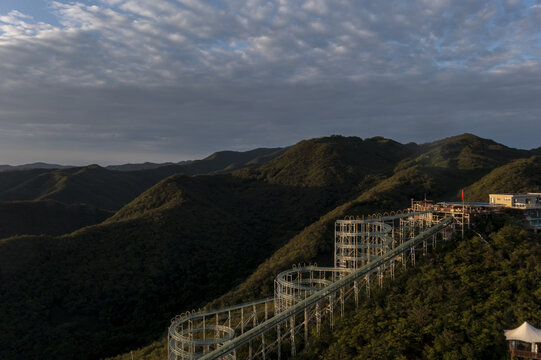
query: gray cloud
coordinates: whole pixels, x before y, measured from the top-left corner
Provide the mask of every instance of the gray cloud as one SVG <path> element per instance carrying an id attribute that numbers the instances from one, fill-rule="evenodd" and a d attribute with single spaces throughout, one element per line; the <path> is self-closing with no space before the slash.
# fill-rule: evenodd
<path id="1" fill-rule="evenodd" d="M 403 141 L 426 141 L 467 131 L 520 147 L 539 147 L 540 116 L 540 33 L 541 6 L 531 1 L 374 1 L 316 0 L 294 1 L 237 0 L 204 2 L 193 0 L 103 0 L 96 5 L 51 2 L 51 11 L 58 16 L 59 27 L 44 23 L 15 11 L 0 17 L 0 162 L 19 162 L 39 160 L 73 162 L 163 161 L 197 157 L 222 149 L 247 149 L 258 146 L 288 145 L 304 138 L 339 133 L 362 136 L 384 135 Z"/>

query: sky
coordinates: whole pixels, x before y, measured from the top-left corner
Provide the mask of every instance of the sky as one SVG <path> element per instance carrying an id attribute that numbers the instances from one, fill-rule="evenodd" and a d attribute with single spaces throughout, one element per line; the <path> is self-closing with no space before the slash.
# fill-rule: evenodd
<path id="1" fill-rule="evenodd" d="M 337 134 L 362 137 L 383 136 L 402 142 L 426 142 L 468 132 L 514 147 L 527 149 L 541 147 L 541 1 L 425 0 L 366 1 L 326 0 L 99 0 L 91 1 L 1 0 L 0 5 L 0 164 L 18 164 L 41 161 L 74 165 L 177 161 L 201 158 L 219 150 L 247 150 L 259 147 L 289 146 L 303 139 Z"/>

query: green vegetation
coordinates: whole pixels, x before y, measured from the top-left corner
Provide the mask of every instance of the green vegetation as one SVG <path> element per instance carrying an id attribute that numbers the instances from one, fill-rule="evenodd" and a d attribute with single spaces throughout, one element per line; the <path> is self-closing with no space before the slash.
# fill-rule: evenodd
<path id="1" fill-rule="evenodd" d="M 391 175 L 396 164 L 416 151 L 417 145 L 404 145 L 391 140 L 379 137 L 364 140 L 354 137 L 334 136 L 302 141 L 273 161 L 266 164 L 254 171 L 257 177 L 272 183 L 309 187 L 334 187 L 341 190 L 363 185 L 367 178 L 373 182 Z"/>
<path id="2" fill-rule="evenodd" d="M 541 156 L 534 156 L 530 158 L 519 159 L 501 167 L 497 168 L 470 186 L 465 190 L 465 194 L 468 200 L 477 201 L 488 201 L 488 195 L 491 193 L 509 193 L 532 192 L 541 192 Z"/>
<path id="3" fill-rule="evenodd" d="M 333 242 L 333 225 L 336 219 L 349 215 L 364 215 L 371 214 L 377 211 L 389 211 L 408 207 L 410 198 L 420 199 L 426 196 L 440 200 L 457 200 L 456 195 L 466 184 L 467 179 L 472 176 L 470 171 L 449 167 L 453 164 L 463 163 L 461 155 L 465 152 L 457 149 L 457 143 L 463 146 L 468 146 L 471 135 L 465 135 L 443 140 L 444 146 L 456 149 L 452 151 L 441 151 L 440 160 L 447 163 L 448 167 L 440 166 L 420 165 L 415 161 L 410 162 L 411 167 L 403 168 L 404 161 L 396 167 L 396 172 L 391 176 L 380 181 L 353 199 L 342 204 L 326 214 L 294 237 L 284 246 L 258 267 L 256 271 L 243 283 L 237 288 L 211 303 L 209 307 L 215 307 L 227 304 L 233 304 L 252 298 L 272 295 L 273 280 L 275 275 L 297 263 L 307 263 L 314 262 L 329 265 Z M 480 168 L 476 170 L 477 178 L 491 170 L 494 164 L 515 156 L 515 151 L 511 149 L 511 155 L 502 155 L 501 144 L 496 152 L 483 154 L 484 164 L 490 164 L 488 168 Z M 483 148 L 492 146 L 492 141 L 476 138 L 475 144 L 486 142 L 486 146 L 476 145 Z M 437 147 L 424 145 L 436 152 Z M 270 167 L 274 163 L 270 163 L 265 166 Z M 493 159 L 490 154 L 495 154 Z"/>
<path id="4" fill-rule="evenodd" d="M 414 160 L 417 164 L 448 168 L 452 168 L 464 170 L 470 170 L 494 168 L 514 159 L 531 156 L 530 152 L 525 150 L 513 149 L 497 143 L 491 140 L 478 137 L 472 134 L 463 134 L 427 144 L 422 145 L 422 154 Z"/>
<path id="5" fill-rule="evenodd" d="M 250 166 L 259 166 L 280 155 L 285 150 L 280 148 L 258 149 L 245 152 L 239 152 L 225 151 L 216 153 L 202 160 L 193 161 L 186 164 L 165 166 L 148 170 L 134 171 L 111 171 L 92 164 L 85 167 L 49 170 L 39 169 L 0 172 L 0 201 L 41 200 L 54 200 L 70 204 L 84 203 L 102 209 L 117 210 L 132 200 L 140 194 L 164 178 L 176 174 L 192 175 L 228 172 Z"/>
<path id="6" fill-rule="evenodd" d="M 113 212 L 101 210 L 85 204 L 65 204 L 51 200 L 45 200 L 41 201 L 26 201 L 0 202 L 0 238 L 26 234 L 36 234 L 59 235 L 72 232 L 83 227 L 100 223 L 112 215 Z"/>
<path id="7" fill-rule="evenodd" d="M 95 165 L 85 167 L 42 171 L 38 173 L 34 170 L 0 173 L 0 183 L 7 183 L 5 187 L 0 188 L 0 200 L 5 201 L 30 200 L 54 200 L 69 204 L 83 203 L 103 209 L 116 210 L 131 200 L 161 179 L 161 175 L 151 170 L 138 173 L 110 171 Z M 20 179 L 15 184 L 1 179 L 7 178 L 11 180 L 14 176 Z M 163 174 L 167 177 L 172 174 Z"/>
<path id="8" fill-rule="evenodd" d="M 410 197 L 419 199 L 426 196 L 440 200 L 457 200 L 460 189 L 479 179 L 497 166 L 502 166 L 513 159 L 528 154 L 520 150 L 510 149 L 492 141 L 466 134 L 419 147 L 413 144 L 400 149 L 400 144 L 381 138 L 368 139 L 363 142 L 373 142 L 377 146 L 396 146 L 395 151 L 409 156 L 400 161 L 400 155 L 394 158 L 396 162 L 375 162 L 377 170 L 371 169 L 365 174 L 365 179 L 356 179 L 360 183 L 349 194 L 345 202 L 322 216 L 316 221 L 297 234 L 286 244 L 265 261 L 243 282 L 233 290 L 207 304 L 210 309 L 272 295 L 273 279 L 277 273 L 291 267 L 291 264 L 317 262 L 321 265 L 330 265 L 333 240 L 332 230 L 334 221 L 346 215 L 359 215 L 368 214 L 378 211 L 392 210 L 408 207 Z M 342 185 L 352 172 L 346 172 L 344 165 L 333 167 L 337 162 L 320 157 L 322 152 L 332 155 L 349 148 L 360 147 L 363 141 L 357 138 L 334 137 L 303 141 L 278 158 L 257 170 L 243 170 L 241 174 L 276 182 L 299 184 L 306 187 L 332 183 L 331 191 L 350 188 Z M 142 359 L 153 359 L 153 350 L 164 344 L 163 339 L 138 351 Z M 427 150 L 439 153 L 439 160 L 434 163 L 418 161 L 421 152 Z M 318 174 L 319 167 L 333 171 L 338 180 L 322 175 L 311 181 L 309 174 Z M 349 156 L 355 161 L 362 162 L 363 157 L 356 152 L 352 153 L 358 156 Z M 472 151 L 462 151 L 465 147 L 473 149 L 479 153 L 473 157 Z M 279 168 L 286 168 L 292 161 L 296 166 L 290 166 L 287 171 Z M 438 146 L 433 144 L 439 144 L 447 150 L 438 151 Z M 472 157 L 484 159 L 473 163 Z M 337 144 L 336 149 L 324 144 Z M 310 154 L 319 154 L 312 158 Z"/>
<path id="9" fill-rule="evenodd" d="M 2 302 L 0 309 L 0 357 L 7 359 L 29 357 L 36 353 L 46 358 L 92 358 L 114 355 L 149 342 L 162 334 L 170 318 L 183 309 L 198 307 L 219 296 L 245 279 L 256 266 L 305 226 L 311 223 L 330 203 L 323 192 L 312 189 L 289 187 L 228 175 L 190 177 L 178 175 L 162 181 L 102 224 L 86 228 L 62 237 L 14 237 L 0 241 L 0 295 Z"/>
<path id="10" fill-rule="evenodd" d="M 541 238 L 530 233 L 515 225 L 508 225 L 491 234 L 487 242 L 476 236 L 450 243 L 443 249 L 434 253 L 420 265 L 403 272 L 381 289 L 374 291 L 372 297 L 362 302 L 358 310 L 350 309 L 341 320 L 337 321 L 334 330 L 324 332 L 299 359 L 307 359 L 451 359 L 506 359 L 508 355 L 503 330 L 516 327 L 525 321 L 541 325 Z"/>
<path id="11" fill-rule="evenodd" d="M 96 166 L 70 169 L 9 172 L 0 174 L 0 199 L 55 199 L 64 203 L 83 202 L 99 208 L 121 209 L 102 223 L 62 236 L 19 236 L 0 240 L 0 357 L 8 359 L 31 357 L 92 359 L 124 353 L 121 358 L 131 358 L 130 349 L 137 349 L 133 356 L 148 359 L 163 358 L 163 335 L 171 317 L 180 312 L 206 305 L 212 307 L 241 302 L 271 294 L 274 275 L 295 263 L 306 262 L 330 263 L 333 223 L 337 218 L 408 207 L 410 198 L 430 197 L 439 200 L 455 200 L 460 189 L 474 183 L 495 169 L 532 154 L 466 134 L 429 144 L 402 144 L 383 138 L 364 139 L 336 136 L 303 141 L 283 152 L 279 149 L 260 149 L 241 159 L 238 153 L 226 152 L 207 158 L 205 163 L 167 166 L 145 171 L 109 171 Z M 182 169 L 189 175 L 205 172 L 217 173 L 264 163 L 260 168 L 247 168 L 225 174 L 191 176 L 169 175 Z"/>

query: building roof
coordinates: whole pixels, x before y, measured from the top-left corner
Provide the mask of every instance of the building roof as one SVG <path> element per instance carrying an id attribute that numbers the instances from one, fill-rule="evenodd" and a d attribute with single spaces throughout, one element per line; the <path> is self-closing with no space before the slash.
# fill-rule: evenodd
<path id="1" fill-rule="evenodd" d="M 491 204 L 487 202 L 467 202 L 469 201 L 461 202 L 454 202 L 450 201 L 452 202 L 440 202 L 437 204 L 446 206 L 449 205 L 458 206 L 462 206 L 464 203 L 464 206 L 479 207 L 503 207 L 503 205 L 501 204 Z"/>
<path id="2" fill-rule="evenodd" d="M 541 193 L 492 193 L 488 195 L 491 196 L 536 196 L 541 195 Z"/>
<path id="3" fill-rule="evenodd" d="M 514 329 L 508 330 L 504 330 L 504 334 L 507 340 L 516 340 L 525 342 L 530 343 L 541 343 L 541 330 L 534 327 L 526 322 Z"/>

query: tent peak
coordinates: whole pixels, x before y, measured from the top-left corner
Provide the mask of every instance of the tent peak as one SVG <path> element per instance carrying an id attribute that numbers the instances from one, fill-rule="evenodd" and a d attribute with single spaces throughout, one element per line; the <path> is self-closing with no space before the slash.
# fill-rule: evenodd
<path id="1" fill-rule="evenodd" d="M 508 330 L 504 330 L 504 334 L 507 340 L 516 340 L 531 343 L 541 343 L 541 330 L 536 328 L 528 323 L 527 321 L 523 321 L 525 322 L 517 328 Z"/>

